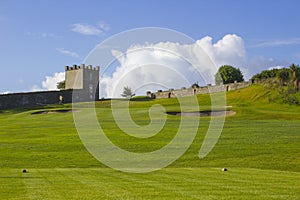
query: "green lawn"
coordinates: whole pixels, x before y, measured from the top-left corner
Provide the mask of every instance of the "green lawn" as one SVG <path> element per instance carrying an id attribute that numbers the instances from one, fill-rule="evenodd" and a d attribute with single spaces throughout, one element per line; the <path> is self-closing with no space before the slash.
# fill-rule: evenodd
<path id="1" fill-rule="evenodd" d="M 198 154 L 209 124 L 209 117 L 201 118 L 197 134 L 191 146 L 179 159 L 166 168 L 157 171 L 144 174 L 135 174 L 116 171 L 105 166 L 95 159 L 85 148 L 80 140 L 75 128 L 72 113 L 39 114 L 33 115 L 37 110 L 60 109 L 68 109 L 72 105 L 56 106 L 24 110 L 1 111 L 0 119 L 0 199 L 300 199 L 300 106 L 292 106 L 268 102 L 273 93 L 258 85 L 227 93 L 227 102 L 237 114 L 226 118 L 224 128 L 217 144 L 207 157 L 199 159 Z M 128 136 L 121 131 L 114 121 L 111 110 L 111 101 L 96 102 L 96 110 L 99 121 L 108 138 L 116 145 L 129 151 L 138 152 L 148 152 L 156 150 L 166 145 L 174 137 L 180 122 L 180 116 L 167 116 L 167 122 L 163 130 L 153 137 L 144 139 Z M 154 104 L 162 104 L 167 111 L 179 110 L 178 101 L 174 99 L 145 100 L 141 98 L 130 102 L 130 114 L 138 125 L 147 125 L 150 121 L 147 110 Z M 208 95 L 199 95 L 198 99 L 201 111 L 209 108 L 210 100 Z M 89 103 L 78 104 L 82 113 L 90 107 Z M 220 170 L 224 167 L 228 168 L 227 173 Z M 27 169 L 30 173 L 22 173 L 22 169 Z M 118 99 L 113 102 L 118 105 Z"/>
<path id="2" fill-rule="evenodd" d="M 131 174 L 115 171 L 105 168 L 43 168 L 41 169 L 31 169 L 30 173 L 22 174 L 19 169 L 3 169 L 0 174 L 1 182 L 1 197 L 15 199 L 299 199 L 299 193 L 297 188 L 300 183 L 300 177 L 299 173 L 282 171 L 245 168 L 230 168 L 228 172 L 224 173 L 218 168 L 168 168 L 147 174 Z"/>

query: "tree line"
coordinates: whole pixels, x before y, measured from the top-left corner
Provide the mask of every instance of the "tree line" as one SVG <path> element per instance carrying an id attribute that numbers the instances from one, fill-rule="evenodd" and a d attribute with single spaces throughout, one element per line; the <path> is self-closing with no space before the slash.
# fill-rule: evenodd
<path id="1" fill-rule="evenodd" d="M 300 76 L 300 67 L 299 65 L 291 64 L 289 68 L 282 68 L 276 69 L 278 68 L 268 70 L 264 70 L 259 73 L 254 75 L 251 79 L 258 83 L 260 82 L 264 82 L 268 80 L 274 80 L 278 82 L 281 87 L 286 86 L 292 86 L 295 92 L 299 90 Z M 218 84 L 223 84 L 234 83 L 235 81 L 240 82 L 244 81 L 243 75 L 240 69 L 234 67 L 230 65 L 225 65 L 220 67 L 218 71 L 215 75 L 215 83 Z"/>
<path id="2" fill-rule="evenodd" d="M 262 84 L 267 87 L 273 89 L 278 93 L 275 96 L 269 97 L 269 101 L 277 102 L 281 102 L 296 105 L 300 105 L 300 100 L 298 90 L 299 92 L 300 74 L 300 65 L 291 64 L 288 68 L 280 68 L 276 69 L 264 70 L 259 73 L 255 74 L 252 79 L 255 83 Z M 229 65 L 225 65 L 220 67 L 218 71 L 215 75 L 215 80 L 216 84 L 225 84 L 232 83 L 235 81 L 240 82 L 244 80 L 242 72 L 237 68 L 235 68 Z"/>
<path id="3" fill-rule="evenodd" d="M 288 68 L 273 69 L 269 70 L 265 70 L 253 76 L 252 79 L 256 82 L 261 82 L 272 79 L 277 81 L 280 85 L 281 87 L 286 86 L 292 86 L 295 92 L 296 90 L 296 93 L 299 89 L 300 75 L 300 67 L 299 65 L 291 64 L 292 65 Z"/>

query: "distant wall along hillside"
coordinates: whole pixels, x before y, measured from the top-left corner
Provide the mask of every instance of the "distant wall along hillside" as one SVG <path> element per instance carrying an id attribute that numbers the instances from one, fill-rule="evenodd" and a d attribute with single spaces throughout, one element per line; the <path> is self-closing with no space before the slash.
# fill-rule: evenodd
<path id="1" fill-rule="evenodd" d="M 217 92 L 228 91 L 241 89 L 250 86 L 253 82 L 254 81 L 250 80 L 247 82 L 236 82 L 228 84 L 222 85 L 217 85 L 213 86 L 209 84 L 209 85 L 201 87 L 194 87 L 178 89 L 171 89 L 167 91 L 158 90 L 158 91 L 153 93 L 149 91 L 147 92 L 147 96 L 151 98 L 171 98 L 183 96 L 190 96 L 200 94 L 216 93 Z"/>

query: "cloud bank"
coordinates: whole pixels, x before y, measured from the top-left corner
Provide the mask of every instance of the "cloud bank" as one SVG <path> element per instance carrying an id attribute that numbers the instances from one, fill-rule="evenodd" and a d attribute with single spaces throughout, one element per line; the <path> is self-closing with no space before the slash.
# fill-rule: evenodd
<path id="1" fill-rule="evenodd" d="M 213 43 L 211 37 L 205 37 L 197 41 L 193 44 L 183 44 L 168 42 L 163 42 L 154 44 L 138 45 L 132 46 L 124 53 L 113 51 L 112 52 L 119 64 L 114 73 L 110 75 L 104 74 L 100 81 L 101 83 L 101 89 L 100 94 L 104 97 L 120 97 L 124 86 L 129 86 L 138 94 L 144 94 L 148 90 L 154 91 L 158 89 L 165 89 L 186 87 L 190 87 L 193 83 L 197 82 L 201 85 L 214 84 L 214 75 L 217 71 L 218 67 L 222 65 L 229 64 L 238 67 L 247 72 L 244 68 L 247 58 L 244 43 L 242 38 L 234 34 L 225 35 L 219 42 Z"/>

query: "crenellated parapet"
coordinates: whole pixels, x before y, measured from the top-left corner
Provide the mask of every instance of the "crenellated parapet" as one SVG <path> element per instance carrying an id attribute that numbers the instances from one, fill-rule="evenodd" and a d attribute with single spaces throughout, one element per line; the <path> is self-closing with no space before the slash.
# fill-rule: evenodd
<path id="1" fill-rule="evenodd" d="M 82 65 L 65 66 L 65 89 L 81 90 L 81 97 L 83 93 L 88 99 L 92 100 L 99 99 L 99 77 L 100 67 L 98 66 L 94 67 L 91 65 L 80 64 Z"/>
<path id="2" fill-rule="evenodd" d="M 80 69 L 89 70 L 100 71 L 100 67 L 98 66 L 94 67 L 91 65 L 87 65 L 87 66 L 84 64 L 78 65 L 74 64 L 73 66 L 65 66 L 65 71 L 80 70 Z"/>

